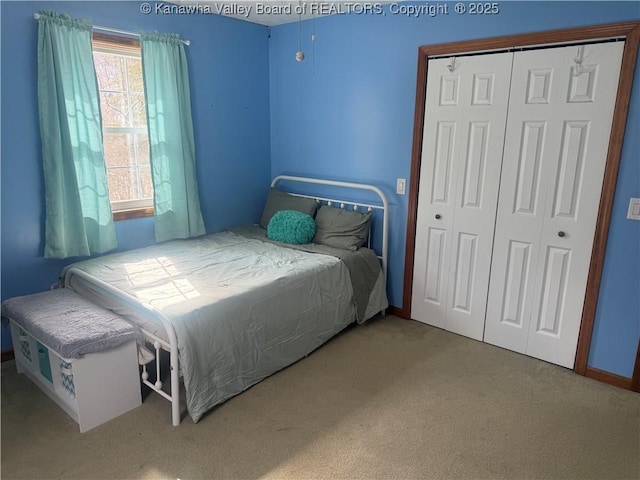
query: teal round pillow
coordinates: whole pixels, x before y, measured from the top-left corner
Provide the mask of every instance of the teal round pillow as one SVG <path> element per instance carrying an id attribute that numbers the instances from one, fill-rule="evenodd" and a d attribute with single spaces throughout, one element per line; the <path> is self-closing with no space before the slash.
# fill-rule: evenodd
<path id="1" fill-rule="evenodd" d="M 310 243 L 314 238 L 316 231 L 316 225 L 314 220 L 310 215 L 294 210 L 281 210 L 274 214 L 267 226 L 267 237 L 272 240 L 292 244 L 303 244 Z"/>

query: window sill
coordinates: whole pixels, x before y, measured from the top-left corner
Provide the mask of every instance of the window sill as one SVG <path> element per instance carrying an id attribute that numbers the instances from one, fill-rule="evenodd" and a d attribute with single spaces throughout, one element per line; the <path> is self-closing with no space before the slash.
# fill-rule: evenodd
<path id="1" fill-rule="evenodd" d="M 143 208 L 139 208 L 124 210 L 115 211 L 112 213 L 114 221 L 118 221 L 134 219 L 138 218 L 151 217 L 154 215 L 154 207 L 145 207 Z"/>

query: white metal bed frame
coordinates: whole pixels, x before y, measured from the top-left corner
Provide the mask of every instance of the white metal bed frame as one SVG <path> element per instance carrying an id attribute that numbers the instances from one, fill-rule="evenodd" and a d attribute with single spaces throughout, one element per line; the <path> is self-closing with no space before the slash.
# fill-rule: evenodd
<path id="1" fill-rule="evenodd" d="M 180 401 L 179 359 L 176 334 L 173 325 L 167 316 L 156 308 L 148 304 L 140 302 L 137 298 L 77 268 L 73 267 L 66 272 L 64 283 L 65 288 L 72 288 L 71 279 L 76 275 L 90 284 L 97 285 L 106 292 L 120 300 L 125 300 L 137 309 L 141 308 L 165 329 L 168 341 L 163 339 L 143 328 L 140 329 L 147 342 L 153 345 L 155 351 L 156 375 L 156 380 L 153 384 L 149 379 L 146 362 L 142 366 L 141 382 L 170 402 L 172 407 L 172 426 L 177 426 L 181 423 Z M 292 193 L 292 195 L 315 199 L 319 203 L 325 202 L 329 206 L 336 204 L 343 208 L 350 206 L 356 211 L 361 208 L 371 211 L 378 210 L 382 212 L 382 236 L 380 257 L 386 290 L 388 239 L 388 201 L 383 191 L 376 186 L 365 184 L 328 180 L 286 175 L 280 175 L 273 179 L 271 186 L 275 187 L 279 182 L 284 181 L 303 183 L 371 191 L 378 195 L 381 204 L 356 202 L 348 200 L 339 200 L 304 194 Z M 170 353 L 170 395 L 164 391 L 161 378 L 160 355 L 161 349 Z M 372 243 L 370 233 L 368 245 L 371 249 Z"/>

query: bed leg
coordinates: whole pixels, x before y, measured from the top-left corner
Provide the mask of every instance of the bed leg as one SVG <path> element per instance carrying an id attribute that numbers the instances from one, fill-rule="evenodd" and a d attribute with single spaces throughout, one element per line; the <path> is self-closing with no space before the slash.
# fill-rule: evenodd
<path id="1" fill-rule="evenodd" d="M 173 426 L 178 426 L 180 423 L 180 399 L 179 376 L 178 357 L 177 348 L 173 347 L 171 352 L 170 359 L 171 381 L 172 412 L 172 422 Z"/>

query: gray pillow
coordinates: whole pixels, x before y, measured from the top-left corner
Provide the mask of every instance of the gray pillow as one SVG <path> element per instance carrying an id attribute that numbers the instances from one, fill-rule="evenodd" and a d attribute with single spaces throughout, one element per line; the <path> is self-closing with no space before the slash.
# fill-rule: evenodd
<path id="1" fill-rule="evenodd" d="M 269 192 L 260 223 L 260 226 L 266 229 L 273 215 L 279 211 L 284 210 L 296 210 L 314 217 L 317 209 L 317 204 L 314 199 L 302 197 L 298 197 L 279 190 L 272 187 Z"/>
<path id="2" fill-rule="evenodd" d="M 316 234 L 312 242 L 344 249 L 356 250 L 364 244 L 368 237 L 369 230 L 372 214 L 371 212 L 364 213 L 326 206 L 322 206 L 318 211 L 316 217 Z"/>

